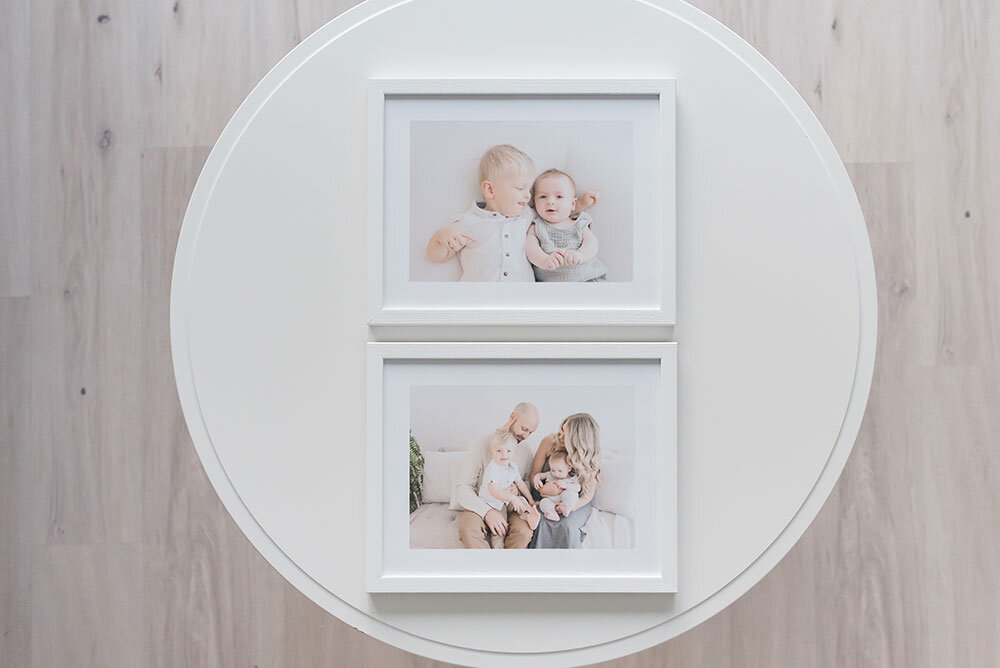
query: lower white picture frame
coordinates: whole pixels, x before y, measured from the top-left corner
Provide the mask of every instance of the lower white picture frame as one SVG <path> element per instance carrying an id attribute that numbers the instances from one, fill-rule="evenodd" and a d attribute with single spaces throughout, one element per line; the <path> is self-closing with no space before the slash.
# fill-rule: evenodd
<path id="1" fill-rule="evenodd" d="M 673 593 L 677 591 L 677 348 L 675 343 L 390 343 L 367 343 L 367 395 L 366 588 L 369 593 L 408 592 L 623 592 Z M 455 534 L 465 510 L 452 510 L 454 488 L 441 483 L 441 472 L 468 464 L 469 451 L 458 453 L 475 430 L 488 434 L 515 421 L 514 401 L 529 403 L 537 400 L 535 432 L 516 445 L 535 449 L 567 424 L 566 412 L 596 417 L 604 447 L 600 478 L 579 546 L 592 549 L 463 549 Z M 408 436 L 434 440 L 421 452 L 436 490 L 421 490 L 436 497 L 411 513 L 408 500 L 411 478 Z M 428 517 L 419 514 L 435 505 Z"/>

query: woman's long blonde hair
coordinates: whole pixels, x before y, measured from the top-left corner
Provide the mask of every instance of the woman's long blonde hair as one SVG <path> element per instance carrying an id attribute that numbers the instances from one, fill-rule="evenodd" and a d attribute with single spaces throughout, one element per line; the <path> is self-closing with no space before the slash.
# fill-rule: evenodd
<path id="1" fill-rule="evenodd" d="M 559 428 L 565 435 L 561 439 L 557 433 L 555 449 L 565 451 L 567 462 L 580 478 L 581 492 L 587 494 L 599 485 L 601 460 L 600 449 L 599 426 L 592 416 L 586 413 L 578 413 L 565 417 Z"/>

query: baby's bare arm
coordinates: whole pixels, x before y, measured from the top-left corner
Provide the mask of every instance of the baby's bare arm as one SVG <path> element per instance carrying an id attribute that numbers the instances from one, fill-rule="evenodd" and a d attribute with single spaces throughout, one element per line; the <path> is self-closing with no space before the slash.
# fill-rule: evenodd
<path id="1" fill-rule="evenodd" d="M 588 262 L 597 256 L 599 248 L 599 244 L 596 236 L 588 227 L 583 232 L 581 245 L 578 251 L 581 256 L 581 263 Z"/>
<path id="2" fill-rule="evenodd" d="M 516 487 L 522 496 L 526 499 L 529 504 L 532 504 L 533 502 L 532 496 L 530 490 L 525 482 L 518 478 L 515 482 Z"/>
<path id="3" fill-rule="evenodd" d="M 532 500 L 530 493 L 525 483 L 520 479 L 516 479 L 513 485 L 520 494 L 512 494 L 513 498 L 510 502 L 511 508 L 518 512 L 528 512 L 532 505 Z"/>
<path id="4" fill-rule="evenodd" d="M 491 495 L 495 498 L 509 503 L 514 501 L 518 496 L 509 492 L 508 493 L 507 489 L 501 488 L 493 482 L 489 482 L 488 489 Z"/>
<path id="5" fill-rule="evenodd" d="M 428 260 L 434 263 L 442 263 L 448 260 L 455 255 L 455 251 L 451 250 L 445 243 L 442 243 L 441 238 L 450 228 L 445 226 L 434 233 L 428 242 L 426 250 L 426 255 Z"/>
<path id="6" fill-rule="evenodd" d="M 549 471 L 538 473 L 540 485 L 536 485 L 536 488 L 542 496 L 558 496 L 562 490 L 558 483 L 557 479 Z"/>
<path id="7" fill-rule="evenodd" d="M 591 190 L 586 192 L 584 195 L 578 197 L 571 216 L 573 219 L 577 218 L 579 214 L 596 204 L 599 200 L 599 192 Z"/>
<path id="8" fill-rule="evenodd" d="M 563 264 L 563 257 L 557 252 L 550 255 L 542 250 L 535 232 L 535 225 L 531 224 L 526 235 L 526 256 L 532 264 L 542 269 L 552 270 L 557 268 Z"/>
<path id="9" fill-rule="evenodd" d="M 539 492 L 542 496 L 553 497 L 559 496 L 563 490 L 556 482 L 551 481 L 544 484 L 539 490 Z"/>
<path id="10" fill-rule="evenodd" d="M 476 242 L 474 238 L 459 231 L 452 225 L 448 225 L 437 230 L 432 236 L 428 242 L 426 250 L 426 257 L 433 263 L 442 263 L 454 257 L 456 253 L 467 245 Z"/>

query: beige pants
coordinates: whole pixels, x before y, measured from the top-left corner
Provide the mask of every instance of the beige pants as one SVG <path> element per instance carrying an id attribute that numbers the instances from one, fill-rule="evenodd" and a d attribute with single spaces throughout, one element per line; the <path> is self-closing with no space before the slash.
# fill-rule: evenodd
<path id="1" fill-rule="evenodd" d="M 486 525 L 484 519 L 474 512 L 466 510 L 460 514 L 458 527 L 460 540 L 464 548 L 475 549 L 490 549 L 490 530 Z M 532 538 L 533 533 L 526 520 L 514 512 L 508 512 L 507 506 L 498 512 L 507 513 L 508 530 L 503 543 L 504 549 L 525 549 Z"/>

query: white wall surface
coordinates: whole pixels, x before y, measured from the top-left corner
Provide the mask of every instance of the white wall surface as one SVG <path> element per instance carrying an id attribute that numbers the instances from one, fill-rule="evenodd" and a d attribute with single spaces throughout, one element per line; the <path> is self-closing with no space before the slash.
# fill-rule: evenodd
<path id="1" fill-rule="evenodd" d="M 521 401 L 533 402 L 539 409 L 540 421 L 538 429 L 526 442 L 534 449 L 544 436 L 557 431 L 561 420 L 575 412 L 590 413 L 600 425 L 602 450 L 613 450 L 622 454 L 632 454 L 634 447 L 634 388 L 624 386 L 618 391 L 609 391 L 609 387 L 554 387 L 524 386 L 518 387 L 420 386 L 411 390 L 411 425 L 414 436 L 424 450 L 461 450 L 503 424 L 516 404 Z"/>

